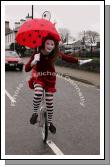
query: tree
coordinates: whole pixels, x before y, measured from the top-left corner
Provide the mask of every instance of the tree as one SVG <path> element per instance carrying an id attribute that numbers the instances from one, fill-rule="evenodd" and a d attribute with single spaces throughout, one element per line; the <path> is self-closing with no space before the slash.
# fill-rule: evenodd
<path id="1" fill-rule="evenodd" d="M 100 37 L 99 33 L 95 31 L 87 30 L 88 31 L 83 31 L 79 33 L 81 35 L 82 45 L 87 46 L 87 45 L 91 47 L 90 48 L 91 55 L 92 57 L 93 44 L 97 44 L 98 37 L 99 39 Z"/>
<path id="2" fill-rule="evenodd" d="M 85 32 L 86 39 L 87 39 L 92 43 L 96 43 L 98 38 L 100 37 L 98 36 L 100 36 L 98 32 L 89 30 Z"/>
<path id="3" fill-rule="evenodd" d="M 81 36 L 83 42 L 88 41 L 86 42 L 92 43 L 96 43 L 98 38 L 100 37 L 99 33 L 95 31 L 87 30 L 88 31 L 83 31 L 78 34 Z"/>
<path id="4" fill-rule="evenodd" d="M 99 33 L 95 31 L 88 30 L 87 32 L 86 30 L 86 38 L 90 44 L 91 48 L 91 57 L 92 55 L 92 51 L 94 42 L 95 43 L 97 43 L 97 39 L 99 38 Z"/>
<path id="5" fill-rule="evenodd" d="M 74 36 L 70 35 L 69 34 L 69 39 L 73 40 L 71 41 L 76 41 L 76 38 Z"/>
<path id="6" fill-rule="evenodd" d="M 68 39 L 70 35 L 70 31 L 66 28 L 59 28 L 59 32 L 61 36 L 61 38 L 63 43 L 67 42 L 68 44 Z"/>
<path id="7" fill-rule="evenodd" d="M 16 43 L 11 43 L 10 46 L 10 50 L 16 50 L 16 51 L 19 55 L 20 47 L 20 46 Z"/>
<path id="8" fill-rule="evenodd" d="M 21 56 L 24 56 L 24 53 L 26 50 L 25 46 L 21 46 L 17 43 L 11 43 L 10 48 L 10 50 L 17 50 L 15 51 L 19 54 L 21 54 Z"/>

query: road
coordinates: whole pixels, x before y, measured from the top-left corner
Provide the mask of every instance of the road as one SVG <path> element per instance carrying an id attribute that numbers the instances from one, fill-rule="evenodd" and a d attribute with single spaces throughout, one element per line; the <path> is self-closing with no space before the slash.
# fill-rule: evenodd
<path id="1" fill-rule="evenodd" d="M 49 138 L 59 149 L 64 155 L 96 155 L 100 154 L 100 90 L 93 86 L 89 85 L 79 82 L 74 81 L 80 89 L 81 94 L 82 93 L 85 100 L 84 103 L 85 107 L 80 105 L 81 99 L 79 95 L 78 90 L 69 82 L 61 78 L 57 77 L 57 85 L 56 83 L 57 92 L 54 96 L 54 115 L 53 119 L 55 126 L 56 124 L 57 132 L 55 135 L 49 134 Z M 36 125 L 32 125 L 28 122 L 32 114 L 32 101 L 34 92 L 30 89 L 28 87 L 26 79 L 30 74 L 30 73 L 21 72 L 17 71 L 6 71 L 5 76 L 5 88 L 7 92 L 8 92 L 10 96 L 6 93 L 5 98 L 5 154 L 8 155 L 54 155 L 56 154 L 52 147 L 51 148 L 48 144 L 44 145 L 42 141 L 40 128 Z M 16 96 L 15 102 L 15 106 L 11 106 L 11 97 Z M 20 88 L 17 92 L 18 87 Z M 20 84 L 22 84 L 21 89 Z"/>

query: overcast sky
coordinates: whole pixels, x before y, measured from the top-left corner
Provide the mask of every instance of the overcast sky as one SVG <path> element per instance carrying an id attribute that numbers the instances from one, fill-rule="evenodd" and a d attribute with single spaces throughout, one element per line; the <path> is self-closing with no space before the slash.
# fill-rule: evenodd
<path id="1" fill-rule="evenodd" d="M 51 21 L 57 23 L 56 26 L 58 28 L 62 27 L 70 30 L 71 34 L 72 35 L 76 38 L 78 38 L 78 35 L 80 31 L 89 30 L 93 30 L 99 32 L 100 32 L 100 7 L 97 5 L 79 5 L 81 6 L 75 5 L 65 5 L 67 6 L 61 5 L 63 6 L 59 5 L 34 5 L 34 18 L 41 18 L 43 12 L 47 10 L 50 11 L 51 15 Z M 25 18 L 28 13 L 31 15 L 31 5 L 6 5 L 5 8 L 5 20 L 10 22 L 10 28 L 14 28 L 14 22 L 17 22 L 21 20 L 19 19 L 25 19 Z"/>

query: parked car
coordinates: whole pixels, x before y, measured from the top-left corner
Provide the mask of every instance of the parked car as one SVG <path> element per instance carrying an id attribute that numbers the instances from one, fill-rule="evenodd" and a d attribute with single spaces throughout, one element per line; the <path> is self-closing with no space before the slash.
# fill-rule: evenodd
<path id="1" fill-rule="evenodd" d="M 14 69 L 19 68 L 21 72 L 23 70 L 23 66 L 24 64 L 22 60 L 19 56 L 15 51 L 11 51 L 7 50 L 9 51 L 5 51 L 5 69 L 12 68 L 16 68 Z"/>

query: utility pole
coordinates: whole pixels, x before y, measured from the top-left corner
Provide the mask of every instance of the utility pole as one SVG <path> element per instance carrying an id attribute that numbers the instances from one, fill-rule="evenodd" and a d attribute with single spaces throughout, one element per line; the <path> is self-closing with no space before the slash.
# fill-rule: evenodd
<path id="1" fill-rule="evenodd" d="M 84 32 L 82 39 L 84 48 L 85 48 L 85 29 Z"/>
<path id="2" fill-rule="evenodd" d="M 86 52 L 85 43 L 85 29 L 84 31 L 84 56 L 86 56 Z"/>
<path id="3" fill-rule="evenodd" d="M 82 37 L 82 38 L 81 42 L 82 40 L 81 45 L 81 49 L 84 56 L 85 54 L 85 34 L 86 34 L 85 30 L 81 33 Z"/>
<path id="4" fill-rule="evenodd" d="M 68 32 L 66 36 L 67 46 L 68 44 Z"/>
<path id="5" fill-rule="evenodd" d="M 93 49 L 92 44 L 92 37 L 91 40 L 91 58 L 92 56 L 92 47 Z"/>
<path id="6" fill-rule="evenodd" d="M 32 6 L 32 20 L 33 18 L 33 4 Z"/>

